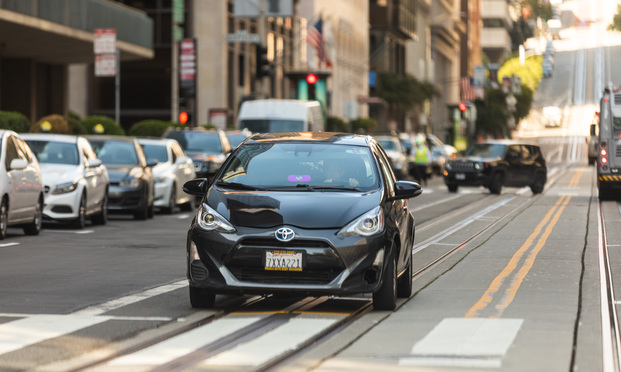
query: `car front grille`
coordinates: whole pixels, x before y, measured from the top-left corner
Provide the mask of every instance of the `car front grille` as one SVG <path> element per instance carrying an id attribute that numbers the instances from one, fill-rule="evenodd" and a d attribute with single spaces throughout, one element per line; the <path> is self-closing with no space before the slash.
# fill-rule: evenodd
<path id="1" fill-rule="evenodd" d="M 455 170 L 456 169 L 474 169 L 474 164 L 473 162 L 465 161 L 453 161 L 451 162 L 450 163 L 451 169 Z"/>
<path id="2" fill-rule="evenodd" d="M 328 284 L 344 270 L 345 266 L 340 258 L 327 242 L 316 240 L 308 240 L 294 239 L 288 242 L 281 242 L 275 239 L 246 239 L 241 242 L 225 260 L 225 264 L 228 269 L 238 280 L 256 283 L 277 284 Z M 304 265 L 302 271 L 280 271 L 264 270 L 264 259 L 265 251 L 283 249 L 306 252 Z"/>

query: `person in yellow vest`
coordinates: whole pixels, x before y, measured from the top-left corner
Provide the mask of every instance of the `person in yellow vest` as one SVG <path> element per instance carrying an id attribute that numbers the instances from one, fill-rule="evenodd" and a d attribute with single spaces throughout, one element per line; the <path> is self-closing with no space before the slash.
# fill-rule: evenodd
<path id="1" fill-rule="evenodd" d="M 421 136 L 417 136 L 416 141 L 416 148 L 414 153 L 415 167 L 415 172 L 414 177 L 419 184 L 422 183 L 426 186 L 427 184 L 428 171 L 430 158 L 430 153 L 429 149 L 425 143 L 425 139 Z"/>

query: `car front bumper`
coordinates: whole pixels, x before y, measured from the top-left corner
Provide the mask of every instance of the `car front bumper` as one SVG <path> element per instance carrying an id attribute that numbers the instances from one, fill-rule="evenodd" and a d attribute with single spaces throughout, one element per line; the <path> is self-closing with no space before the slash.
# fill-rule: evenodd
<path id="1" fill-rule="evenodd" d="M 483 186 L 487 187 L 491 182 L 491 176 L 485 172 L 461 171 L 445 171 L 444 181 L 446 185 L 471 186 Z"/>
<path id="2" fill-rule="evenodd" d="M 76 219 L 78 216 L 79 206 L 82 193 L 82 188 L 78 188 L 70 193 L 57 194 L 53 194 L 50 192 L 46 193 L 43 211 L 43 218 L 47 220 L 64 221 L 68 221 Z"/>
<path id="3" fill-rule="evenodd" d="M 263 294 L 282 292 L 288 292 L 321 295 L 346 295 L 375 292 L 381 283 L 382 272 L 390 253 L 383 233 L 369 238 L 358 237 L 336 237 L 337 230 L 309 230 L 294 228 L 296 236 L 292 241 L 285 243 L 277 241 L 274 237 L 274 229 L 243 228 L 234 233 L 227 234 L 215 232 L 208 232 L 194 226 L 188 231 L 187 248 L 187 276 L 191 286 L 208 289 L 216 293 L 240 293 Z M 298 252 L 303 252 L 304 262 L 302 271 L 286 271 L 266 270 L 265 265 L 265 252 L 274 250 Z M 194 248 L 200 257 L 200 261 L 192 259 Z"/>
<path id="4" fill-rule="evenodd" d="M 147 201 L 146 192 L 143 187 L 135 188 L 128 188 L 110 184 L 108 196 L 108 212 L 124 212 L 131 213 L 144 208 Z"/>

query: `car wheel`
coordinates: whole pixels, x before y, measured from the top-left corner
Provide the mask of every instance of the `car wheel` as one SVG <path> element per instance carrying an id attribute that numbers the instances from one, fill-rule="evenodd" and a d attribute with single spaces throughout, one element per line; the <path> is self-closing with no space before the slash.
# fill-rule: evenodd
<path id="1" fill-rule="evenodd" d="M 490 192 L 497 195 L 501 194 L 504 178 L 502 174 L 500 173 L 495 173 L 492 178 L 491 184 L 490 184 L 489 188 Z"/>
<path id="2" fill-rule="evenodd" d="M 155 213 L 153 202 L 147 209 L 147 218 L 149 218 L 149 219 L 154 217 Z"/>
<path id="3" fill-rule="evenodd" d="M 3 199 L 1 204 L 0 205 L 0 240 L 5 239 L 8 225 L 8 203 L 6 199 Z"/>
<path id="4" fill-rule="evenodd" d="M 537 173 L 536 175 L 535 173 L 535 178 L 532 185 L 530 187 L 533 194 L 539 194 L 543 192 L 545 185 L 545 176 L 541 173 Z"/>
<path id="5" fill-rule="evenodd" d="M 35 212 L 33 222 L 24 226 L 23 228 L 25 235 L 38 235 L 40 232 L 42 224 L 42 219 L 43 201 L 41 197 L 35 207 Z"/>
<path id="6" fill-rule="evenodd" d="M 454 193 L 458 191 L 458 185 L 454 184 L 449 184 L 447 185 L 449 192 Z"/>
<path id="7" fill-rule="evenodd" d="M 166 214 L 173 214 L 175 210 L 176 204 L 176 194 L 175 196 L 176 185 L 173 183 L 169 197 L 168 203 L 166 208 L 164 210 Z"/>
<path id="8" fill-rule="evenodd" d="M 215 302 L 215 294 L 208 291 L 202 288 L 200 288 L 189 286 L 189 293 L 191 306 L 195 308 L 210 308 L 214 306 Z"/>
<path id="9" fill-rule="evenodd" d="M 189 201 L 185 203 L 180 205 L 181 210 L 184 211 L 189 212 L 193 211 L 195 202 L 194 197 L 191 197 Z"/>
<path id="10" fill-rule="evenodd" d="M 382 283 L 379 289 L 373 293 L 373 306 L 375 310 L 393 310 L 396 308 L 397 288 L 397 277 L 395 259 L 393 252 L 384 271 Z"/>
<path id="11" fill-rule="evenodd" d="M 602 201 L 613 200 L 613 194 L 610 188 L 603 185 L 599 184 L 598 191 L 598 198 Z"/>
<path id="12" fill-rule="evenodd" d="M 410 258 L 405 271 L 402 275 L 398 280 L 397 291 L 397 297 L 402 298 L 409 298 L 412 293 L 412 266 L 411 249 L 410 251 Z"/>
<path id="13" fill-rule="evenodd" d="M 78 216 L 75 220 L 71 222 L 71 227 L 78 229 L 82 229 L 85 227 L 86 223 L 86 197 L 83 193 L 80 200 L 80 203 L 78 209 Z"/>
<path id="14" fill-rule="evenodd" d="M 101 204 L 101 211 L 96 215 L 91 218 L 92 223 L 98 225 L 104 225 L 107 223 L 108 219 L 108 200 L 107 191 L 103 198 Z"/>

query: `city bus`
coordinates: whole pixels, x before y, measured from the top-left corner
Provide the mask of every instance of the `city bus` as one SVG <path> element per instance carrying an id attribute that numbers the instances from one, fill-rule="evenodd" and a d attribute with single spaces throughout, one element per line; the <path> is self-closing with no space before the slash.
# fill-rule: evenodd
<path id="1" fill-rule="evenodd" d="M 610 85 L 604 90 L 600 103 L 598 146 L 599 150 L 597 162 L 597 183 L 599 196 L 600 200 L 620 199 L 621 193 L 621 92 Z"/>

